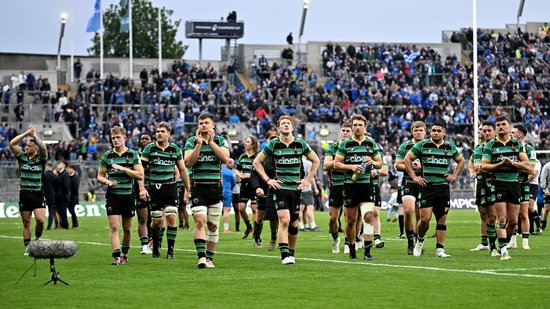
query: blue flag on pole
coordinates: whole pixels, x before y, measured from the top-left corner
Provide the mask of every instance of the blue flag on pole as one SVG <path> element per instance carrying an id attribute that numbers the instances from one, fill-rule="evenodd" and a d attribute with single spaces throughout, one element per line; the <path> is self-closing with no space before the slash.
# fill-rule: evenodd
<path id="1" fill-rule="evenodd" d="M 120 0 L 119 4 L 120 6 L 120 27 L 119 31 L 120 33 L 124 33 L 129 32 L 129 1 L 131 0 Z"/>
<path id="2" fill-rule="evenodd" d="M 100 0 L 96 0 L 94 7 L 94 12 L 93 16 L 89 19 L 86 30 L 88 32 L 96 32 L 100 30 L 100 23 L 101 5 Z"/>

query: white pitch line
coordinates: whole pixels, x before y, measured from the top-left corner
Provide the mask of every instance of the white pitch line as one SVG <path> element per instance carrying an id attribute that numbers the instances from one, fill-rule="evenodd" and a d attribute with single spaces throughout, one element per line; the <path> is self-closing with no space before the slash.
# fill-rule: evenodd
<path id="1" fill-rule="evenodd" d="M 492 270 L 474 270 L 452 269 L 433 267 L 406 265 L 401 265 L 381 263 L 377 263 L 354 261 L 333 260 L 327 259 L 305 258 L 295 258 L 297 260 L 326 263 L 344 264 L 348 265 L 369 266 L 409 269 L 415 269 L 433 271 L 450 272 L 459 273 L 482 274 L 498 276 L 519 277 L 550 279 L 549 275 L 524 274 L 510 273 L 502 273 L 498 271 L 510 271 L 535 270 L 539 269 L 543 270 L 549 268 L 518 269 Z M 261 258 L 278 259 L 281 257 L 277 256 L 231 252 L 222 252 L 218 251 L 216 254 L 239 256 L 257 257 Z M 78 244 L 83 244 L 105 246 L 110 246 L 106 243 L 79 241 Z M 185 252 L 196 252 L 195 250 L 189 249 L 178 249 L 176 248 L 173 250 Z M 21 237 L 0 235 L 0 238 L 18 239 Z"/>
<path id="2" fill-rule="evenodd" d="M 487 269 L 482 271 L 485 271 L 491 272 L 508 271 L 527 271 L 542 270 L 546 270 L 550 269 L 550 267 L 541 267 L 539 268 L 523 268 L 511 269 L 513 268 L 505 269 Z"/>

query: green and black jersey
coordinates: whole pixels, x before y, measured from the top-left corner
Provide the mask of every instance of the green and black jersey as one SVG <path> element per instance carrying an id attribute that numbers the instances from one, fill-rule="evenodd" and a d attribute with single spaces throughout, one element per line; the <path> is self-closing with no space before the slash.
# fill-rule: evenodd
<path id="1" fill-rule="evenodd" d="M 381 151 L 381 154 L 382 164 L 381 168 L 384 167 L 388 167 L 387 162 L 385 158 L 385 157 Z M 380 181 L 380 177 L 373 177 L 372 180 L 373 185 L 379 185 Z"/>
<path id="2" fill-rule="evenodd" d="M 524 143 L 525 150 L 528 158 L 529 164 L 533 168 L 536 164 L 536 155 L 535 148 L 531 145 L 527 143 Z M 519 172 L 518 181 L 522 183 L 528 183 L 529 181 L 529 173 L 527 173 Z"/>
<path id="3" fill-rule="evenodd" d="M 108 193 L 123 195 L 129 195 L 133 194 L 134 179 L 129 176 L 124 172 L 112 167 L 113 164 L 117 164 L 129 169 L 133 170 L 135 166 L 141 165 L 139 155 L 135 150 L 128 149 L 123 153 L 119 154 L 112 150 L 106 151 L 101 158 L 100 163 L 100 168 L 106 168 L 107 170 L 106 174 L 109 180 L 118 184 L 113 187 L 108 187 Z"/>
<path id="4" fill-rule="evenodd" d="M 144 178 L 143 176 L 144 186 L 146 188 L 148 188 L 150 183 L 150 176 L 148 170 L 148 165 L 146 168 L 144 165 Z M 141 150 L 138 150 L 138 154 L 140 157 L 141 159 L 142 155 L 143 149 L 139 149 Z"/>
<path id="5" fill-rule="evenodd" d="M 285 190 L 297 191 L 301 180 L 302 160 L 302 156 L 307 156 L 312 151 L 309 145 L 304 140 L 297 138 L 288 145 L 282 142 L 278 137 L 270 141 L 264 148 L 261 153 L 265 158 L 273 160 L 275 167 L 275 179 L 281 181 L 281 188 Z"/>
<path id="6" fill-rule="evenodd" d="M 23 151 L 17 158 L 19 165 L 20 174 L 21 178 L 20 189 L 30 191 L 42 191 L 42 176 L 44 172 L 44 168 L 46 163 L 46 160 L 37 155 L 31 158 L 26 154 Z"/>
<path id="7" fill-rule="evenodd" d="M 350 137 L 340 142 L 336 156 L 343 158 L 343 163 L 347 165 L 360 165 L 364 161 L 366 157 L 370 157 L 374 160 L 381 157 L 377 143 L 371 138 L 367 137 L 362 141 L 358 141 Z M 369 166 L 364 173 L 359 173 L 357 178 L 354 182 L 352 179 L 353 175 L 353 171 L 346 171 L 345 183 L 367 184 L 371 184 L 372 180 Z"/>
<path id="8" fill-rule="evenodd" d="M 482 164 L 483 149 L 486 143 L 479 143 L 474 149 L 470 159 L 475 167 L 481 166 Z M 484 181 L 485 177 L 483 173 L 478 173 L 475 178 L 479 181 Z"/>
<path id="9" fill-rule="evenodd" d="M 182 151 L 175 143 L 169 143 L 164 149 L 160 147 L 155 143 L 149 143 L 143 150 L 141 156 L 144 165 L 147 169 L 149 176 L 150 185 L 156 184 L 173 183 L 175 180 L 175 170 L 177 167 L 177 162 L 183 159 Z"/>
<path id="10" fill-rule="evenodd" d="M 411 139 L 401 144 L 399 148 L 398 149 L 396 156 L 396 163 L 403 163 L 406 156 L 409 151 L 415 144 L 414 139 Z M 403 178 L 402 184 L 413 184 L 415 183 L 412 179 L 410 175 L 405 171 L 403 173 L 404 180 Z"/>
<path id="11" fill-rule="evenodd" d="M 420 159 L 422 166 L 422 175 L 429 184 L 447 184 L 446 176 L 444 176 L 450 172 L 448 170 L 452 160 L 458 160 L 461 156 L 455 145 L 447 141 L 443 141 L 443 143 L 439 145 L 435 144 L 430 138 L 417 143 L 408 151 L 413 155 L 414 159 Z"/>
<path id="12" fill-rule="evenodd" d="M 343 186 L 345 179 L 346 172 L 344 171 L 337 170 L 333 169 L 330 173 L 331 181 L 331 186 Z M 339 142 L 334 142 L 336 143 L 331 144 L 325 153 L 325 158 L 329 158 L 334 159 L 336 156 L 338 149 Z"/>
<path id="13" fill-rule="evenodd" d="M 190 175 L 193 185 L 200 184 L 221 184 L 221 162 L 214 153 L 211 147 L 205 143 L 202 143 L 199 155 L 195 164 L 189 168 L 193 171 Z M 185 153 L 192 151 L 195 147 L 196 143 L 196 137 L 194 136 L 189 138 L 185 145 Z M 228 149 L 227 141 L 223 137 L 216 135 L 213 140 L 219 147 Z"/>
<path id="14" fill-rule="evenodd" d="M 503 161 L 504 156 L 515 162 L 520 162 L 520 154 L 525 152 L 525 148 L 522 142 L 518 139 L 512 138 L 506 141 L 500 141 L 498 138 L 494 138 L 487 143 L 483 150 L 483 154 L 482 161 L 491 164 L 496 164 Z M 503 182 L 518 182 L 518 171 L 516 167 L 512 166 L 502 166 L 493 172 L 494 179 Z"/>
<path id="15" fill-rule="evenodd" d="M 241 154 L 237 161 L 236 168 L 239 171 L 244 174 L 249 174 L 252 172 L 253 166 L 252 164 L 258 153 L 253 154 L 250 156 L 248 156 L 245 151 L 245 153 Z M 248 182 L 250 181 L 249 177 L 248 179 L 243 179 L 243 181 Z"/>

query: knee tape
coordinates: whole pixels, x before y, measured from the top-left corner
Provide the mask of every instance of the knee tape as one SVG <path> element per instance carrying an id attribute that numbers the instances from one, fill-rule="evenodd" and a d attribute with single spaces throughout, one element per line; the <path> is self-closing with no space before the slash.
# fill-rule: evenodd
<path id="1" fill-rule="evenodd" d="M 156 211 L 151 211 L 151 216 L 153 220 L 156 219 L 162 219 L 163 215 L 163 211 L 161 210 L 154 210 Z"/>
<path id="2" fill-rule="evenodd" d="M 193 215 L 200 214 L 206 216 L 207 214 L 207 207 L 205 206 L 195 206 L 191 208 L 192 214 Z"/>
<path id="3" fill-rule="evenodd" d="M 447 229 L 446 225 L 444 224 L 437 224 L 436 226 L 436 230 L 446 231 Z"/>
<path id="4" fill-rule="evenodd" d="M 174 216 L 178 215 L 178 207 L 172 206 L 167 206 L 165 209 L 166 216 Z"/>
<path id="5" fill-rule="evenodd" d="M 207 237 L 207 241 L 214 243 L 218 243 L 219 239 L 219 234 L 218 229 L 217 227 L 215 232 L 212 232 L 208 230 Z"/>
<path id="6" fill-rule="evenodd" d="M 219 222 L 222 212 L 223 204 L 221 203 L 217 203 L 217 204 L 210 206 L 207 210 L 207 222 L 215 226 L 215 230 L 211 231 L 207 228 L 208 231 L 207 236 L 207 241 L 213 242 L 214 243 L 218 243 L 219 239 Z"/>
<path id="7" fill-rule="evenodd" d="M 211 206 L 207 208 L 207 222 L 208 222 L 217 226 L 219 225 L 219 220 L 222 213 L 223 206 L 221 202 Z"/>
<path id="8" fill-rule="evenodd" d="M 434 207 L 433 210 L 433 212 L 435 216 L 436 220 L 438 220 L 444 216 L 448 213 L 448 207 L 447 209 L 439 207 Z"/>
<path id="9" fill-rule="evenodd" d="M 374 226 L 372 224 L 366 223 L 363 219 L 363 235 L 373 235 L 374 233 Z"/>
<path id="10" fill-rule="evenodd" d="M 364 215 L 368 212 L 374 212 L 375 206 L 373 202 L 367 202 L 360 204 L 360 214 L 363 219 L 364 217 Z"/>

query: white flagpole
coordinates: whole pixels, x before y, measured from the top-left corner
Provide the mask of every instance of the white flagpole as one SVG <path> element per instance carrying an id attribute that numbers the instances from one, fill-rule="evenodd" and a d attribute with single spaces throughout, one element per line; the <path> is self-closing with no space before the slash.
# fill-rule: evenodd
<path id="1" fill-rule="evenodd" d="M 129 18 L 129 79 L 133 81 L 133 46 L 132 25 L 132 0 L 128 0 Z"/>
<path id="2" fill-rule="evenodd" d="M 475 145 L 478 145 L 479 141 L 478 137 L 479 117 L 479 105 L 478 82 L 478 53 L 477 46 L 478 42 L 477 33 L 477 0 L 472 0 L 472 7 L 473 17 L 472 19 L 473 25 L 472 24 L 473 31 L 473 84 L 474 82 L 473 88 L 474 102 L 473 106 L 474 110 L 474 137 Z"/>
<path id="3" fill-rule="evenodd" d="M 68 84 L 75 81 L 74 76 L 74 32 L 71 27 L 69 30 L 71 34 L 71 46 L 70 65 L 70 74 L 71 78 L 69 83 Z M 72 16 L 74 16 L 73 14 Z"/>
<path id="4" fill-rule="evenodd" d="M 103 18 L 103 14 L 101 6 L 100 8 L 100 79 L 103 79 L 104 77 L 104 44 L 103 39 L 104 35 Z"/>
<path id="5" fill-rule="evenodd" d="M 158 11 L 158 41 L 159 63 L 158 67 L 159 71 L 159 73 L 162 77 L 162 38 L 161 19 L 161 9 L 159 6 Z"/>

